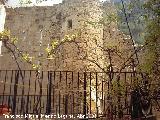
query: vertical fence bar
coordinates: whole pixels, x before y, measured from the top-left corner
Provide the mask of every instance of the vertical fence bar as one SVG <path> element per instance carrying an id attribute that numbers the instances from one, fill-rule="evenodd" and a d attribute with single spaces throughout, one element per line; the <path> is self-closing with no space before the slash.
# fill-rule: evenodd
<path id="1" fill-rule="evenodd" d="M 103 115 L 106 116 L 107 112 L 106 107 L 106 103 L 108 96 L 107 94 L 109 94 L 106 92 L 109 91 L 107 87 L 109 80 L 108 81 L 107 76 L 105 72 L 104 74 L 104 79 L 105 77 L 104 82 L 104 94 L 103 107 L 103 111 L 104 109 Z M 107 72 L 107 74 L 108 74 L 108 73 Z M 108 91 L 106 91 L 106 90 L 107 90 Z"/>
<path id="2" fill-rule="evenodd" d="M 103 106 L 105 106 L 103 100 L 104 102 L 104 87 L 103 89 L 104 85 L 104 81 L 102 79 L 102 101 L 101 102 Z M 104 110 L 102 111 L 103 113 L 104 115 Z"/>
<path id="3" fill-rule="evenodd" d="M 9 107 L 11 107 L 10 104 L 12 98 L 12 85 L 10 85 L 10 93 L 9 93 L 10 95 L 9 95 L 8 105 L 9 105 Z M 11 71 L 11 82 L 10 82 L 12 84 L 12 80 L 13 80 L 13 70 Z M 11 109 L 13 109 L 11 108 Z"/>
<path id="4" fill-rule="evenodd" d="M 29 98 L 30 88 L 30 84 L 31 74 L 32 74 L 30 70 L 29 73 L 29 85 L 27 98 L 26 108 L 26 112 L 28 115 L 29 109 Z"/>
<path id="5" fill-rule="evenodd" d="M 54 108 L 55 104 L 55 85 L 56 81 L 55 83 L 56 72 L 54 70 L 53 83 L 53 108 L 55 111 L 55 106 Z"/>
<path id="6" fill-rule="evenodd" d="M 73 107 L 73 116 L 74 114 L 74 106 L 75 108 L 74 99 L 74 90 L 73 92 L 74 88 L 74 81 L 73 80 L 74 80 L 73 76 L 74 78 L 73 73 L 72 71 L 72 94 Z"/>
<path id="7" fill-rule="evenodd" d="M 129 106 L 127 104 L 127 94 L 128 96 L 127 92 L 128 94 L 127 90 L 127 86 L 126 85 L 128 85 L 127 80 L 126 76 L 127 78 L 126 73 L 126 71 L 124 74 L 125 78 L 125 107 Z"/>
<path id="8" fill-rule="evenodd" d="M 19 77 L 19 71 L 15 71 L 15 78 L 14 91 L 13 103 L 13 107 L 12 114 L 15 115 L 16 111 L 16 104 L 17 92 L 17 88 Z"/>
<path id="9" fill-rule="evenodd" d="M 34 93 L 33 98 L 34 102 L 33 113 L 35 113 L 36 108 L 34 108 L 38 106 L 35 106 L 36 101 L 37 103 L 36 99 L 36 95 L 35 97 L 36 93 L 36 86 L 37 88 L 36 84 L 36 80 L 35 79 L 34 86 Z M 37 73 L 35 74 L 36 76 L 37 79 Z M 32 99 L 30 100 L 32 101 Z M 31 102 L 31 103 L 32 103 L 33 102 Z"/>
<path id="10" fill-rule="evenodd" d="M 61 113 L 61 91 L 59 89 L 59 116 Z M 62 78 L 61 70 L 60 72 L 60 84 L 61 82 L 61 76 Z M 58 87 L 60 87 L 59 85 Z"/>
<path id="11" fill-rule="evenodd" d="M 23 99 L 24 95 L 24 83 L 25 73 L 25 69 L 23 72 L 24 72 L 24 76 L 20 76 L 22 77 L 23 87 L 22 94 L 21 103 L 20 114 L 21 114 L 23 110 L 24 113 L 24 97 Z M 22 71 L 21 70 L 21 75 L 23 75 L 22 72 Z"/>
<path id="12" fill-rule="evenodd" d="M 59 90 L 59 116 L 61 113 L 61 95 Z"/>
<path id="13" fill-rule="evenodd" d="M 78 84 L 77 82 L 78 88 L 78 98 L 77 96 L 78 100 L 77 98 L 78 108 L 78 113 L 79 113 L 81 105 L 81 101 L 79 101 L 79 96 L 80 94 L 79 89 L 80 91 L 80 87 L 79 83 L 80 85 L 79 73 L 78 71 L 78 82 L 77 80 Z"/>
<path id="14" fill-rule="evenodd" d="M 117 81 L 118 91 L 118 96 L 117 94 L 118 99 L 117 103 L 118 101 L 118 119 L 122 119 L 123 118 L 123 114 L 121 100 L 121 93 L 120 89 L 121 85 L 120 80 L 121 80 L 121 76 L 120 75 Z M 122 75 L 124 74 L 122 73 L 121 73 Z"/>
<path id="15" fill-rule="evenodd" d="M 48 107 L 48 114 L 52 113 L 51 112 L 51 100 L 52 88 L 52 73 L 50 71 L 49 77 L 50 75 L 49 79 L 50 77 L 49 82 L 49 99 L 48 104 L 49 102 Z"/>
<path id="16" fill-rule="evenodd" d="M 30 111 L 31 112 L 33 107 L 32 104 L 32 100 L 34 96 L 33 95 L 31 95 L 27 97 L 30 97 L 29 101 L 30 99 L 29 103 Z M 33 112 L 32 111 L 32 113 L 33 113 Z"/>
<path id="17" fill-rule="evenodd" d="M 92 102 L 91 104 L 92 100 L 92 93 L 91 95 L 92 91 L 92 76 L 91 78 L 92 75 L 90 71 L 90 78 L 89 76 L 90 80 L 90 109 L 89 107 L 90 111 L 90 114 L 92 114 Z"/>
<path id="18" fill-rule="evenodd" d="M 67 94 L 65 97 L 65 115 L 69 114 L 68 113 L 68 102 L 69 96 Z"/>
<path id="19" fill-rule="evenodd" d="M 65 95 L 61 96 L 63 97 L 63 114 L 65 114 Z"/>
<path id="20" fill-rule="evenodd" d="M 69 94 L 65 95 L 65 115 L 69 114 L 68 113 L 68 95 Z M 68 77 L 67 79 L 68 74 L 67 73 L 69 72 L 66 72 L 66 91 L 67 89 L 68 80 L 67 82 Z"/>
<path id="21" fill-rule="evenodd" d="M 49 91 L 48 91 L 49 85 L 48 84 L 49 84 L 49 71 L 47 72 L 48 81 L 47 82 L 48 82 L 48 84 L 47 84 L 47 90 L 46 91 L 47 91 L 47 96 L 46 96 L 46 99 L 47 99 L 46 104 L 44 105 L 46 108 L 45 109 L 47 111 L 45 113 L 47 113 L 48 110 L 47 109 L 49 108 L 47 108 L 48 100 L 49 98 L 48 99 Z M 45 106 L 46 105 L 46 106 Z"/>
<path id="22" fill-rule="evenodd" d="M 84 114 L 86 119 L 87 110 L 86 112 L 87 100 L 86 98 L 87 94 L 86 89 L 87 85 L 86 76 L 86 71 L 84 74 L 84 87 L 83 85 L 84 89 L 83 87 L 84 91 L 84 95 L 83 106 L 83 116 Z"/>
<path id="23" fill-rule="evenodd" d="M 35 83 L 34 88 L 35 88 L 34 91 L 35 89 L 34 94 L 34 105 L 33 112 L 34 114 L 37 110 L 36 106 L 37 107 L 36 105 L 35 107 L 37 100 L 36 102 L 36 97 L 37 87 L 36 81 L 37 83 L 37 81 L 36 79 L 35 82 L 34 85 Z M 37 80 L 37 74 L 36 72 L 36 78 Z"/>
<path id="24" fill-rule="evenodd" d="M 98 92 L 97 94 L 98 88 L 98 73 L 96 71 L 96 112 L 97 116 L 96 114 L 97 118 L 99 117 L 98 108 L 98 103 L 97 105 L 98 101 Z"/>
<path id="25" fill-rule="evenodd" d="M 50 72 L 48 72 L 48 97 L 46 109 L 46 113 L 49 114 L 51 113 L 51 94 L 52 80 L 52 73 Z"/>
<path id="26" fill-rule="evenodd" d="M 44 74 L 42 70 L 42 74 L 40 80 L 41 78 L 40 89 L 40 109 L 39 114 L 41 114 L 42 110 L 42 104 L 41 106 L 42 102 L 42 91 L 43 79 L 43 74 Z"/>
<path id="27" fill-rule="evenodd" d="M 108 82 L 107 87 L 107 91 L 108 89 L 107 93 L 107 97 L 105 98 L 107 98 L 107 102 L 110 102 L 111 96 L 110 97 L 110 92 L 112 89 L 112 87 L 111 88 L 110 90 L 110 84 L 112 86 L 112 81 L 111 83 L 112 79 L 111 78 L 110 72 L 107 74 L 109 78 L 107 82 Z M 112 104 L 109 104 L 105 107 L 109 108 L 112 108 Z M 109 110 L 106 111 L 108 115 L 109 111 Z"/>

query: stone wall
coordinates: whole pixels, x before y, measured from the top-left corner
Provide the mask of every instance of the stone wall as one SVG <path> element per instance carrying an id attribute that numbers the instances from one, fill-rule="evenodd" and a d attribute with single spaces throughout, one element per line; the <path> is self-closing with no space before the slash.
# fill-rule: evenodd
<path id="1" fill-rule="evenodd" d="M 19 49 L 37 58 L 36 62 L 37 64 L 39 60 L 43 61 L 43 70 L 49 69 L 56 70 L 67 70 L 78 71 L 80 70 L 85 71 L 90 69 L 95 70 L 95 64 L 89 62 L 87 59 L 94 61 L 98 60 L 98 64 L 103 65 L 102 58 L 103 52 L 97 47 L 97 43 L 93 42 L 93 39 L 96 39 L 99 45 L 103 47 L 103 29 L 101 25 L 99 28 L 95 28 L 91 25 L 87 23 L 89 21 L 98 22 L 102 16 L 102 12 L 100 8 L 100 3 L 96 1 L 80 0 L 72 1 L 66 0 L 61 4 L 50 7 L 25 7 L 12 9 L 12 8 L 7 9 L 7 14 L 5 26 L 6 29 L 10 29 L 13 36 L 17 36 L 19 39 L 17 46 L 19 46 Z M 77 46 L 73 43 L 65 43 L 59 48 L 59 52 L 54 60 L 46 61 L 46 54 L 44 50 L 53 39 L 57 39 L 60 40 L 67 34 L 77 33 L 77 31 L 81 31 L 81 35 L 76 39 Z M 12 55 L 3 47 L 3 56 L 1 59 L 1 69 L 17 69 L 13 59 L 11 59 Z M 20 62 L 23 69 L 32 69 L 30 65 Z M 69 28 L 68 23 L 70 20 L 73 28 Z M 38 55 L 42 53 L 44 55 Z M 87 67 L 90 66 L 90 68 Z M 41 42 L 41 47 L 40 45 Z"/>
<path id="2" fill-rule="evenodd" d="M 44 48 L 46 48 L 50 41 L 50 36 L 46 34 L 48 34 L 49 33 L 56 36 L 58 34 L 54 33 L 54 34 L 50 32 L 50 27 L 51 27 L 53 23 L 57 22 L 58 20 L 56 17 L 58 9 L 58 6 L 54 6 L 56 7 L 35 7 L 17 8 L 13 9 L 11 8 L 7 9 L 7 14 L 6 18 L 5 29 L 7 29 L 11 30 L 12 35 L 18 37 L 19 41 L 17 45 L 19 48 L 21 50 L 25 52 L 31 54 L 29 55 L 34 56 L 39 59 L 39 53 L 44 53 Z M 12 56 L 4 47 L 3 52 L 3 57 L 0 59 L 5 61 L 6 62 L 5 67 L 3 63 L 1 66 L 1 69 L 6 69 L 6 64 L 9 66 L 7 69 L 16 69 L 16 66 L 13 59 L 11 59 L 11 55 Z M 23 70 L 24 69 L 31 69 L 31 66 L 28 66 L 28 64 L 24 64 L 22 63 Z M 40 45 L 41 41 L 42 43 L 41 48 Z M 59 32 L 57 28 L 57 32 Z M 39 60 L 35 61 L 36 62 Z"/>

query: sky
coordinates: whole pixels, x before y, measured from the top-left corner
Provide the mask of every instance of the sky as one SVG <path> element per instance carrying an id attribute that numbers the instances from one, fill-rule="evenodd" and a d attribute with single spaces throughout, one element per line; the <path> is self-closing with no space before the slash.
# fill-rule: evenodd
<path id="1" fill-rule="evenodd" d="M 45 1 L 37 5 L 44 6 L 49 5 L 58 4 L 62 2 L 62 0 L 49 0 Z M 18 6 L 19 5 L 19 1 L 21 0 L 9 0 L 8 5 L 13 6 L 11 7 Z M 36 4 L 36 0 L 32 0 L 34 5 Z M 107 0 L 100 0 L 102 2 Z"/>

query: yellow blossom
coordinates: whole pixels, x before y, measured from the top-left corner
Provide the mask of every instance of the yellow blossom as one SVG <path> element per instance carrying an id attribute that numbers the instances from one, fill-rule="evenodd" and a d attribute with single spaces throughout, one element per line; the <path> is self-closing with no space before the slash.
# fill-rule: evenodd
<path id="1" fill-rule="evenodd" d="M 34 69 L 38 69 L 39 67 L 39 65 L 33 64 L 32 65 L 33 70 Z"/>
<path id="2" fill-rule="evenodd" d="M 44 50 L 48 53 L 52 52 L 50 51 L 52 50 L 48 47 Z"/>
<path id="3" fill-rule="evenodd" d="M 15 38 L 11 38 L 11 42 L 14 44 L 17 43 L 18 39 L 19 38 L 13 37 Z"/>
<path id="4" fill-rule="evenodd" d="M 51 44 L 51 45 L 53 49 L 58 45 L 58 41 L 53 41 Z"/>

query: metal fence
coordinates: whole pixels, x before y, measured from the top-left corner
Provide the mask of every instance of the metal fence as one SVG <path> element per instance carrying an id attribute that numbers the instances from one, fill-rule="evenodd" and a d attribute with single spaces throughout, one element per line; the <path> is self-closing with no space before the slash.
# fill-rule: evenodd
<path id="1" fill-rule="evenodd" d="M 130 94 L 135 75 L 136 75 L 136 78 L 141 77 L 139 74 L 131 72 L 123 72 L 119 73 L 115 72 L 110 73 L 94 72 L 82 72 L 60 71 L 42 71 L 38 76 L 36 71 L 28 70 L 21 71 L 13 70 L 0 70 L 0 105 L 6 105 L 10 107 L 12 114 L 46 114 L 73 115 L 77 115 L 81 114 L 85 116 L 90 115 L 95 115 L 96 118 L 106 116 L 106 115 L 111 104 L 114 112 L 113 115 L 118 116 L 117 109 L 122 109 L 124 114 L 129 114 Z"/>

